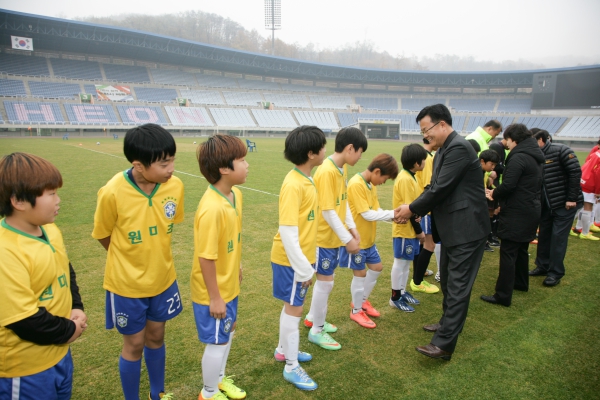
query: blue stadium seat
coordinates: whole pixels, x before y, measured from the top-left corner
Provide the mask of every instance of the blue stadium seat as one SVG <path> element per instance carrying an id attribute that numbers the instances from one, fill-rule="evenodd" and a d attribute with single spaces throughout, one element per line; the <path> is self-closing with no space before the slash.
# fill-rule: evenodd
<path id="1" fill-rule="evenodd" d="M 175 101 L 178 96 L 176 89 L 143 88 L 145 87 L 135 87 L 134 90 L 138 101 L 159 102 L 171 102 Z"/>
<path id="2" fill-rule="evenodd" d="M 217 108 L 210 108 L 210 112 L 212 115 L 217 125 L 217 126 L 234 127 L 256 127 L 256 123 L 254 122 L 247 109 L 239 109 Z"/>
<path id="3" fill-rule="evenodd" d="M 301 111 L 294 111 L 294 114 L 300 125 L 313 125 L 318 127 L 323 130 L 323 129 L 327 129 L 336 130 L 340 128 L 333 113 L 333 112 L 302 111 Z"/>
<path id="4" fill-rule="evenodd" d="M 59 83 L 45 82 L 29 81 L 29 86 L 32 96 L 46 98 L 73 98 L 77 96 L 81 93 L 81 88 L 79 84 Z"/>
<path id="5" fill-rule="evenodd" d="M 55 77 L 65 77 L 74 79 L 95 80 L 103 80 L 99 64 L 94 62 L 64 59 L 50 59 Z"/>
<path id="6" fill-rule="evenodd" d="M 139 125 L 147 123 L 153 123 L 161 125 L 167 125 L 169 124 L 160 107 L 150 106 L 139 106 L 117 105 L 117 108 L 123 123 L 130 125 Z"/>
<path id="7" fill-rule="evenodd" d="M 257 106 L 263 99 L 260 93 L 256 92 L 223 92 L 223 95 L 228 105 L 243 106 Z"/>
<path id="8" fill-rule="evenodd" d="M 189 126 L 214 126 L 205 108 L 201 107 L 184 107 L 166 106 L 165 109 L 172 125 Z"/>
<path id="9" fill-rule="evenodd" d="M 382 97 L 358 97 L 358 95 L 355 99 L 357 104 L 360 104 L 362 108 L 367 109 L 382 110 L 386 110 L 398 111 L 398 98 Z"/>
<path id="10" fill-rule="evenodd" d="M 120 82 L 126 82 L 147 83 L 151 82 L 146 68 L 137 66 L 130 66 L 114 64 L 103 64 L 104 71 L 107 78 L 105 79 Z"/>
<path id="11" fill-rule="evenodd" d="M 30 123 L 59 124 L 64 124 L 64 120 L 58 103 L 32 102 L 23 102 L 3 101 L 9 122 L 16 123 Z"/>
<path id="12" fill-rule="evenodd" d="M 260 127 L 271 128 L 294 128 L 298 126 L 289 112 L 284 110 L 272 110 L 256 109 L 252 109 L 251 111 Z"/>
<path id="13" fill-rule="evenodd" d="M 424 107 L 435 104 L 445 104 L 446 100 L 443 98 L 401 98 L 401 109 L 403 110 L 416 111 L 421 111 Z"/>
<path id="14" fill-rule="evenodd" d="M 171 69 L 149 69 L 155 83 L 162 84 L 184 85 L 187 86 L 196 86 L 198 85 L 195 78 L 193 74 L 183 71 Z"/>
<path id="15" fill-rule="evenodd" d="M 0 79 L 0 96 L 5 96 L 18 97 L 27 95 L 24 84 L 23 80 L 11 79 Z"/>
<path id="16" fill-rule="evenodd" d="M 108 105 L 104 104 L 100 105 L 82 104 L 63 104 L 67 113 L 67 117 L 72 124 L 83 125 L 94 123 L 100 123 L 119 124 L 121 123 L 114 111 L 112 105 Z"/>
<path id="17" fill-rule="evenodd" d="M 9 54 L 2 52 L 4 53 L 0 53 L 0 72 L 16 75 L 37 76 L 50 76 L 50 74 L 47 63 L 47 59 L 43 57 L 29 56 Z"/>
<path id="18" fill-rule="evenodd" d="M 497 99 L 461 99 L 451 98 L 450 101 L 450 107 L 460 112 L 489 112 L 494 111 L 495 106 Z"/>
<path id="19" fill-rule="evenodd" d="M 300 94 L 271 93 L 263 93 L 266 100 L 274 104 L 275 107 L 304 108 L 311 108 L 306 95 Z"/>
<path id="20" fill-rule="evenodd" d="M 497 111 L 500 112 L 526 113 L 531 113 L 531 99 L 501 99 L 499 103 Z"/>

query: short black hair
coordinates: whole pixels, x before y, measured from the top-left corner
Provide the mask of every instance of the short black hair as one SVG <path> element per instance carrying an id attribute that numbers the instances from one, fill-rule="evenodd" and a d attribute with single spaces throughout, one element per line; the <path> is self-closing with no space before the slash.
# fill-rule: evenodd
<path id="1" fill-rule="evenodd" d="M 516 123 L 517 124 L 512 124 L 508 126 L 505 130 L 503 135 L 505 139 L 510 139 L 518 144 L 524 140 L 533 136 L 529 130 L 524 124 Z"/>
<path id="2" fill-rule="evenodd" d="M 497 120 L 494 119 L 489 121 L 482 127 L 491 127 L 494 129 L 500 129 L 501 132 L 502 130 L 502 124 Z"/>
<path id="3" fill-rule="evenodd" d="M 537 133 L 541 131 L 541 129 L 536 127 L 535 128 L 531 128 L 530 131 L 532 134 L 533 135 L 535 136 Z"/>
<path id="4" fill-rule="evenodd" d="M 550 135 L 549 134 L 546 130 L 542 130 L 538 128 L 534 128 L 531 130 L 536 129 L 537 129 L 537 132 L 533 134 L 536 140 L 542 139 L 543 144 L 544 143 L 547 143 L 549 139 Z"/>
<path id="5" fill-rule="evenodd" d="M 404 169 L 409 170 L 414 168 L 415 163 L 422 164 L 427 157 L 427 151 L 419 144 L 414 143 L 406 146 L 402 149 L 401 158 L 401 162 Z"/>
<path id="6" fill-rule="evenodd" d="M 478 142 L 474 139 L 468 139 L 467 141 L 471 144 L 477 154 L 478 153 L 481 151 L 481 148 Z"/>
<path id="7" fill-rule="evenodd" d="M 155 162 L 175 155 L 176 151 L 176 144 L 174 138 L 169 132 L 159 125 L 149 123 L 132 128 L 126 132 L 124 140 L 124 154 L 129 162 L 139 161 L 143 166 L 148 167 Z"/>
<path id="8" fill-rule="evenodd" d="M 303 125 L 292 130 L 285 139 L 284 158 L 296 165 L 301 165 L 307 163 L 309 153 L 318 154 L 327 142 L 324 134 L 321 129 L 315 126 L 311 126 Z"/>
<path id="9" fill-rule="evenodd" d="M 340 153 L 351 143 L 356 152 L 361 148 L 363 152 L 366 152 L 368 144 L 365 136 L 361 130 L 357 128 L 353 127 L 347 127 L 340 130 L 337 135 L 335 139 L 335 152 Z"/>
<path id="10" fill-rule="evenodd" d="M 416 118 L 417 125 L 421 120 L 428 115 L 433 123 L 437 123 L 443 121 L 450 126 L 452 126 L 452 118 L 449 109 L 445 105 L 441 104 L 437 104 L 433 105 L 427 106 L 420 111 Z"/>
<path id="11" fill-rule="evenodd" d="M 489 149 L 482 151 L 479 155 L 479 159 L 484 161 L 486 163 L 491 161 L 492 162 L 496 164 L 498 164 L 500 160 L 500 158 L 497 152 L 493 150 Z"/>

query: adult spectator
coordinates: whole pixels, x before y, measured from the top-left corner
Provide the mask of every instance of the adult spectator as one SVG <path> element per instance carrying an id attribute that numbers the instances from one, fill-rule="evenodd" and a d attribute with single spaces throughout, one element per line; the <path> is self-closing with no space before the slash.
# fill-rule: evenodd
<path id="1" fill-rule="evenodd" d="M 541 214 L 541 191 L 544 155 L 526 126 L 522 124 L 514 124 L 508 126 L 504 132 L 504 137 L 510 152 L 506 160 L 505 172 L 502 184 L 487 193 L 489 200 L 499 200 L 500 209 L 498 235 L 501 239 L 499 270 L 499 275 L 496 283 L 495 294 L 491 296 L 481 296 L 482 300 L 490 303 L 503 305 L 507 307 L 511 305 L 513 289 L 521 291 L 528 291 L 529 283 L 529 260 L 528 251 L 529 243 L 535 236 Z"/>
<path id="2" fill-rule="evenodd" d="M 474 140 L 478 143 L 480 148 L 480 152 L 489 149 L 488 143 L 502 132 L 502 125 L 499 121 L 495 120 L 490 120 L 482 127 L 478 126 L 476 130 L 470 134 L 466 136 L 465 140 Z"/>
<path id="3" fill-rule="evenodd" d="M 439 323 L 425 326 L 426 331 L 435 332 L 430 344 L 423 346 L 417 346 L 416 350 L 429 357 L 449 360 L 455 349 L 458 337 L 466 320 L 472 287 L 482 259 L 487 236 L 490 230 L 489 219 L 480 163 L 472 146 L 452 128 L 452 118 L 448 109 L 442 103 L 423 108 L 416 119 L 420 126 L 422 135 L 432 144 L 439 149 L 435 155 L 431 182 L 417 199 L 409 205 L 402 205 L 396 211 L 396 222 L 405 223 L 413 214 L 424 216 L 431 212 L 433 237 L 436 242 L 441 241 L 441 260 L 440 264 L 441 284 L 443 295 L 443 313 Z"/>
<path id="4" fill-rule="evenodd" d="M 537 133 L 535 137 L 545 157 L 544 172 L 542 191 L 542 209 L 538 237 L 537 256 L 535 262 L 537 267 L 529 272 L 529 276 L 547 276 L 543 282 L 545 286 L 556 286 L 565 274 L 564 260 L 566 253 L 568 238 L 575 214 L 583 204 L 583 197 L 580 184 L 581 170 L 578 160 L 572 149 L 565 145 L 551 142 L 547 131 L 542 130 Z"/>

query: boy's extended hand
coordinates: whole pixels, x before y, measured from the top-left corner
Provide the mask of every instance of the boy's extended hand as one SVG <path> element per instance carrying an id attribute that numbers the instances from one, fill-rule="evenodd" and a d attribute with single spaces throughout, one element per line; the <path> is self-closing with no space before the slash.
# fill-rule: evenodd
<path id="1" fill-rule="evenodd" d="M 226 305 L 222 298 L 220 297 L 213 299 L 212 297 L 210 300 L 209 308 L 210 314 L 211 316 L 216 319 L 220 319 L 225 318 L 226 314 Z"/>
<path id="2" fill-rule="evenodd" d="M 76 329 L 75 331 L 67 343 L 71 343 L 73 342 L 80 337 L 87 327 L 87 324 L 80 319 L 73 320 L 74 324 L 75 322 Z"/>
<path id="3" fill-rule="evenodd" d="M 87 322 L 88 318 L 84 311 L 79 309 L 72 309 L 70 319 L 73 321 L 82 321 L 85 325 L 86 329 L 87 327 Z"/>
<path id="4" fill-rule="evenodd" d="M 301 287 L 306 289 L 310 287 L 312 285 L 313 281 L 312 276 L 310 279 L 301 283 Z"/>

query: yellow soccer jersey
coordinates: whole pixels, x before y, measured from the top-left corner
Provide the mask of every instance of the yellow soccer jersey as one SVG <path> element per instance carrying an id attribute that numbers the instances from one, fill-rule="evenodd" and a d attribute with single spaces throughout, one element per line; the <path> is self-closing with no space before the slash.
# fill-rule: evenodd
<path id="1" fill-rule="evenodd" d="M 234 199 L 233 203 L 210 184 L 199 203 L 194 222 L 194 251 L 193 266 L 191 274 L 191 294 L 193 302 L 203 305 L 210 305 L 210 300 L 199 263 L 199 257 L 215 261 L 217 282 L 221 297 L 226 302 L 232 301 L 240 293 L 239 274 L 241 258 L 242 194 L 238 188 L 232 187 Z"/>
<path id="2" fill-rule="evenodd" d="M 143 192 L 129 177 L 126 171 L 116 174 L 98 193 L 98 201 L 94 219 L 94 229 L 91 236 L 97 239 L 102 239 L 110 236 L 111 240 L 107 255 L 103 288 L 124 297 L 135 298 L 153 297 L 163 292 L 172 285 L 176 278 L 171 248 L 171 238 L 174 224 L 182 222 L 184 215 L 184 189 L 181 180 L 174 176 L 163 184 L 157 184 L 150 196 Z"/>
<path id="3" fill-rule="evenodd" d="M 351 178 L 348 184 L 348 200 L 354 221 L 361 238 L 360 249 L 367 249 L 375 244 L 377 221 L 368 221 L 363 218 L 361 213 L 371 210 L 377 211 L 380 207 L 378 199 L 376 186 L 367 183 L 360 173 Z"/>
<path id="4" fill-rule="evenodd" d="M 279 200 L 279 225 L 288 226 L 297 226 L 298 230 L 299 242 L 301 250 L 311 264 L 314 264 L 316 260 L 316 250 L 317 222 L 319 218 L 319 213 L 318 196 L 316 188 L 312 180 L 299 170 L 295 168 L 286 175 L 281 188 Z M 271 262 L 282 265 L 290 266 L 290 264 L 278 231 L 274 238 L 271 254 Z"/>
<path id="5" fill-rule="evenodd" d="M 70 284 L 69 264 L 62 236 L 55 224 L 43 225 L 42 230 L 47 241 L 24 233 L 9 226 L 3 218 L 0 224 L 0 281 L 2 285 L 0 292 L 0 378 L 19 377 L 38 373 L 54 366 L 65 356 L 69 348 L 68 344 L 58 345 L 40 345 L 19 338 L 12 330 L 4 326 L 20 321 L 37 313 L 40 307 L 44 307 L 50 313 L 57 317 L 70 318 L 72 303 Z"/>
<path id="6" fill-rule="evenodd" d="M 345 164 L 342 173 L 330 156 L 317 169 L 314 175 L 314 180 L 319 196 L 319 206 L 321 211 L 334 210 L 344 225 L 346 227 L 345 223 L 347 204 L 347 169 Z M 323 217 L 318 219 L 317 246 L 324 248 L 337 248 L 344 245 Z"/>
<path id="7" fill-rule="evenodd" d="M 420 186 L 424 189 L 428 185 L 429 185 L 431 180 L 433 169 L 433 157 L 432 153 L 427 152 L 427 157 L 425 160 L 425 165 L 423 170 L 415 172 L 415 177 Z"/>
<path id="8" fill-rule="evenodd" d="M 405 169 L 402 169 L 395 180 L 393 192 L 393 205 L 394 209 L 403 204 L 410 204 L 420 195 L 423 189 L 416 180 L 413 173 Z M 411 238 L 415 238 L 416 234 L 409 220 L 406 224 L 393 224 L 392 237 Z"/>

